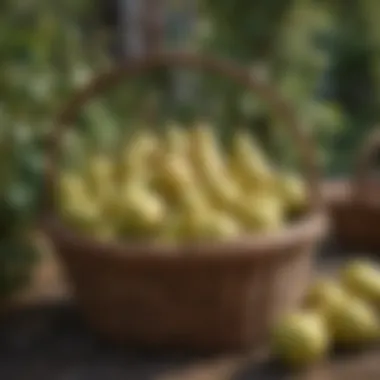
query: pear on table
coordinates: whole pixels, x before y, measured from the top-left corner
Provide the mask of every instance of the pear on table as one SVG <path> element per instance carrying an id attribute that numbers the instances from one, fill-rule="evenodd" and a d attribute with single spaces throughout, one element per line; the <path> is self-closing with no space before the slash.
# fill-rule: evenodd
<path id="1" fill-rule="evenodd" d="M 275 356 L 281 358 L 285 363 L 293 368 L 297 368 L 309 366 L 322 360 L 326 357 L 330 349 L 330 336 L 324 319 L 316 313 L 310 312 L 299 312 L 284 317 L 275 327 L 272 334 L 272 351 Z"/>
<path id="2" fill-rule="evenodd" d="M 365 260 L 355 260 L 349 262 L 340 270 L 336 276 L 329 278 L 319 278 L 311 284 L 306 294 L 303 305 L 292 313 L 280 319 L 273 328 L 272 345 L 272 353 L 288 366 L 302 365 L 310 365 L 325 358 L 332 346 L 352 350 L 370 347 L 376 343 L 380 343 L 380 316 L 378 307 L 378 280 L 379 272 L 376 264 Z M 309 319 L 314 320 L 312 324 Z"/>
<path id="3" fill-rule="evenodd" d="M 355 260 L 344 268 L 341 273 L 341 280 L 350 291 L 360 297 L 366 299 L 379 309 L 380 305 L 380 270 L 378 266 L 368 261 L 360 260 Z"/>
<path id="4" fill-rule="evenodd" d="M 329 318 L 329 326 L 335 341 L 338 345 L 343 346 L 350 347 L 354 346 L 359 347 L 374 342 L 379 341 L 380 335 L 380 325 L 378 317 L 371 305 L 362 300 L 353 298 L 350 301 L 341 303 L 332 308 Z"/>
<path id="5" fill-rule="evenodd" d="M 332 279 L 322 278 L 316 281 L 310 288 L 305 298 L 305 304 L 308 308 L 312 308 L 319 311 L 327 316 L 331 310 L 337 305 L 347 302 L 351 296 L 346 289 L 345 289 L 337 282 Z"/>

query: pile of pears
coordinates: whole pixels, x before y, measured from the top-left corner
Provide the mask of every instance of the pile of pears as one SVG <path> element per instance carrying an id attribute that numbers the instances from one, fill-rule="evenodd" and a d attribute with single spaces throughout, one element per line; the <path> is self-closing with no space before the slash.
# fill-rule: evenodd
<path id="1" fill-rule="evenodd" d="M 245 234 L 271 232 L 282 228 L 291 215 L 300 215 L 307 207 L 307 198 L 303 181 L 295 174 L 276 169 L 268 161 L 258 144 L 248 132 L 242 129 L 236 131 L 227 147 L 222 145 L 210 124 L 199 123 L 187 128 L 172 122 L 159 134 L 145 127 L 120 142 L 119 146 L 112 155 L 93 151 L 85 156 L 84 162 L 74 167 L 67 167 L 61 171 L 58 183 L 58 196 L 61 216 L 67 224 L 84 234 L 103 240 L 125 239 L 130 240 L 145 240 L 175 243 L 194 241 L 231 239 Z"/>
<path id="2" fill-rule="evenodd" d="M 276 325 L 273 330 L 272 341 L 272 353 L 285 364 L 293 368 L 303 368 L 319 362 L 326 358 L 333 349 L 353 350 L 366 348 L 380 342 L 380 267 L 367 260 L 356 260 L 346 264 L 341 270 L 336 278 L 319 279 L 311 286 L 306 296 L 304 305 L 300 311 L 284 316 Z"/>

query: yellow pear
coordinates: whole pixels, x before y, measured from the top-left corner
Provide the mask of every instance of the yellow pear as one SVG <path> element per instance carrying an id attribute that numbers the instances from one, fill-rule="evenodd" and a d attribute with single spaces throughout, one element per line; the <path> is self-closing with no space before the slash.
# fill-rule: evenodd
<path id="1" fill-rule="evenodd" d="M 223 211 L 215 209 L 198 187 L 190 187 L 182 195 L 177 222 L 178 228 L 177 233 L 185 239 L 220 240 L 235 237 L 240 234 L 242 229 L 239 223 L 230 215 Z"/>
<path id="2" fill-rule="evenodd" d="M 232 212 L 236 207 L 239 202 L 241 195 L 240 189 L 236 185 L 231 179 L 221 173 L 220 175 L 210 170 L 204 175 L 202 183 L 203 184 L 210 200 L 214 206 L 218 208 L 225 209 Z"/>
<path id="3" fill-rule="evenodd" d="M 204 236 L 209 228 L 211 221 L 211 214 L 213 211 L 210 205 L 204 195 L 198 187 L 192 186 L 185 191 L 181 195 L 179 206 L 175 221 L 177 225 L 176 234 L 181 238 L 186 240 L 199 238 Z"/>
<path id="4" fill-rule="evenodd" d="M 182 194 L 186 193 L 189 189 L 195 187 L 195 175 L 186 157 L 176 154 L 166 154 L 161 157 L 161 161 L 157 165 L 156 178 L 154 184 L 161 195 L 171 204 L 178 204 Z"/>
<path id="5" fill-rule="evenodd" d="M 335 281 L 331 279 L 327 279 L 322 278 L 313 283 L 309 289 L 305 298 L 305 305 L 311 309 L 318 310 L 322 313 L 327 316 L 330 312 L 335 306 L 348 301 L 350 298 L 350 296 L 344 288 L 340 284 Z"/>
<path id="6" fill-rule="evenodd" d="M 131 159 L 132 161 L 135 160 L 145 159 L 155 152 L 159 144 L 158 136 L 152 131 L 148 129 L 141 129 L 133 134 L 130 139 L 127 145 L 127 149 L 125 152 L 125 157 Z"/>
<path id="7" fill-rule="evenodd" d="M 342 269 L 341 276 L 341 280 L 345 287 L 351 291 L 354 294 L 373 303 L 376 307 L 380 307 L 380 270 L 375 264 L 365 260 L 357 260 L 350 262 Z"/>
<path id="8" fill-rule="evenodd" d="M 241 232 L 239 224 L 232 218 L 223 213 L 215 213 L 211 210 L 204 210 L 202 214 L 192 212 L 182 213 L 180 218 L 178 220 L 178 228 L 176 232 L 181 239 L 194 241 L 199 240 L 211 241 L 214 240 L 225 240 L 237 237 Z"/>
<path id="9" fill-rule="evenodd" d="M 98 154 L 88 158 L 87 166 L 87 171 L 88 179 L 93 186 L 97 186 L 105 181 L 109 181 L 112 177 L 114 168 L 112 159 L 108 155 Z"/>
<path id="10" fill-rule="evenodd" d="M 88 158 L 88 159 L 84 175 L 88 184 L 88 186 L 92 194 L 102 200 L 104 200 L 108 197 L 111 190 L 115 185 L 114 181 L 115 169 L 114 163 L 111 157 L 107 155 L 103 154 L 97 154 Z"/>
<path id="11" fill-rule="evenodd" d="M 337 303 L 330 311 L 329 318 L 329 327 L 333 334 L 335 342 L 339 345 L 349 347 L 356 347 L 378 341 L 380 337 L 380 326 L 379 321 L 375 312 L 370 305 L 359 299 L 353 298 L 346 302 Z"/>
<path id="12" fill-rule="evenodd" d="M 320 361 L 327 356 L 330 346 L 330 340 L 328 330 L 324 320 L 319 314 L 311 312 L 300 312 L 285 317 L 276 325 L 273 331 L 271 342 L 272 351 L 276 357 L 289 366 L 296 368 L 308 366 Z"/>
<path id="13" fill-rule="evenodd" d="M 120 207 L 123 212 L 124 219 L 123 224 L 124 231 L 130 235 L 134 234 L 138 237 L 144 235 L 148 236 L 157 234 L 165 221 L 166 211 L 165 203 L 163 201 L 158 195 L 154 193 L 145 186 L 138 183 L 128 185 L 121 195 L 120 203 Z"/>
<path id="14" fill-rule="evenodd" d="M 164 136 L 164 148 L 167 152 L 182 155 L 187 155 L 189 152 L 189 143 L 185 129 L 181 127 L 174 123 L 170 123 L 166 128 Z"/>
<path id="15" fill-rule="evenodd" d="M 241 192 L 239 187 L 229 175 L 227 168 L 213 134 L 211 129 L 207 126 L 203 125 L 198 125 L 192 129 L 189 133 L 190 154 L 197 177 L 207 193 L 210 200 L 215 207 L 229 210 L 233 209 L 238 202 L 241 196 Z"/>
<path id="16" fill-rule="evenodd" d="M 72 199 L 63 205 L 61 212 L 63 219 L 71 226 L 83 232 L 90 232 L 100 221 L 102 216 L 102 212 L 101 208 L 97 202 L 90 198 L 77 197 Z"/>
<path id="17" fill-rule="evenodd" d="M 68 202 L 73 199 L 78 198 L 82 199 L 87 198 L 89 194 L 87 185 L 83 179 L 79 174 L 72 171 L 65 171 L 60 174 L 58 186 L 58 197 L 61 205 L 64 206 Z"/>
<path id="18" fill-rule="evenodd" d="M 80 173 L 68 172 L 63 172 L 59 179 L 59 183 L 60 213 L 64 221 L 68 223 L 72 227 L 77 229 L 80 231 L 88 233 L 98 224 L 102 217 L 102 210 L 101 205 L 91 193 L 83 177 L 78 174 Z"/>
<path id="19" fill-rule="evenodd" d="M 200 213 L 193 211 L 188 210 L 184 210 L 180 212 L 178 216 L 176 233 L 179 238 L 183 241 L 191 241 L 203 239 L 207 237 L 211 222 L 210 214 L 207 208 Z"/>
<path id="20" fill-rule="evenodd" d="M 284 211 L 283 204 L 279 198 L 276 195 L 269 192 L 266 193 L 262 192 L 258 192 L 250 195 L 248 199 L 243 198 L 239 204 L 235 209 L 238 217 L 244 224 L 249 231 L 273 231 L 282 227 L 284 222 Z"/>
<path id="21" fill-rule="evenodd" d="M 154 161 L 160 149 L 159 139 L 153 132 L 148 129 L 142 129 L 131 136 L 131 138 L 126 143 L 121 153 L 118 168 L 118 179 L 124 180 L 128 178 L 137 176 L 149 178 L 152 174 L 151 169 L 154 164 Z"/>
<path id="22" fill-rule="evenodd" d="M 255 189 L 258 187 L 273 187 L 275 178 L 273 171 L 266 159 L 264 154 L 257 143 L 253 139 L 248 132 L 240 131 L 235 134 L 233 139 L 230 165 L 231 171 L 244 188 L 249 189 Z"/>
<path id="23" fill-rule="evenodd" d="M 278 176 L 277 183 L 277 187 L 279 195 L 284 201 L 287 207 L 290 212 L 296 212 L 302 210 L 306 206 L 307 202 L 307 195 L 306 186 L 302 179 L 297 176 L 293 174 L 282 174 Z"/>
<path id="24" fill-rule="evenodd" d="M 206 232 L 206 236 L 211 239 L 222 240 L 234 238 L 238 237 L 242 233 L 242 228 L 240 224 L 230 215 L 224 212 L 215 211 L 210 214 L 210 219 L 209 226 Z"/>
<path id="25" fill-rule="evenodd" d="M 189 152 L 196 170 L 199 170 L 200 175 L 204 175 L 203 167 L 214 170 L 216 173 L 226 172 L 225 164 L 221 154 L 221 152 L 214 134 L 211 128 L 207 125 L 200 124 L 190 129 L 188 136 L 189 142 Z"/>

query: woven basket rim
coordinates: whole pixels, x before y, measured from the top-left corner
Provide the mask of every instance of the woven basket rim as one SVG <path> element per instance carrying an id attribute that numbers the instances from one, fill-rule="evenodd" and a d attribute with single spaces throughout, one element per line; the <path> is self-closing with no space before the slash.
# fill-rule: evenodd
<path id="1" fill-rule="evenodd" d="M 290 249 L 295 248 L 302 244 L 306 244 L 322 237 L 327 230 L 328 222 L 325 212 L 314 212 L 278 231 L 266 234 L 247 235 L 229 241 L 188 243 L 177 245 L 172 245 L 168 243 L 150 242 L 129 243 L 120 241 L 104 242 L 79 234 L 65 225 L 57 216 L 51 215 L 45 218 L 43 228 L 52 239 L 62 243 L 66 246 L 73 245 L 83 247 L 82 252 L 90 258 L 96 256 L 106 256 L 112 258 L 134 259 L 140 261 L 152 261 L 183 260 L 188 261 L 211 260 L 216 261 L 226 259 L 237 259 L 246 257 L 258 259 L 273 258 Z M 70 250 L 65 249 L 68 255 Z"/>

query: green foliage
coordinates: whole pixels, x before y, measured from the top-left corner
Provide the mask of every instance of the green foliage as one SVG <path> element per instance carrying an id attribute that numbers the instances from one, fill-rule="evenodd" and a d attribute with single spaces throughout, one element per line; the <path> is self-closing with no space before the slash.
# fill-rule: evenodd
<path id="1" fill-rule="evenodd" d="M 85 36 L 78 26 L 78 21 L 85 23 L 88 16 L 84 11 L 89 11 L 89 7 L 84 8 L 84 1 L 32 1 L 3 1 L 0 6 L 0 57 L 2 64 L 0 75 L 0 185 L 0 295 L 17 287 L 27 278 L 36 253 L 30 246 L 29 242 L 20 238 L 34 221 L 38 214 L 43 162 L 43 145 L 46 133 L 50 130 L 54 115 L 65 99 L 76 87 L 89 80 L 93 73 L 107 63 L 103 50 L 93 49 L 90 36 Z"/>

